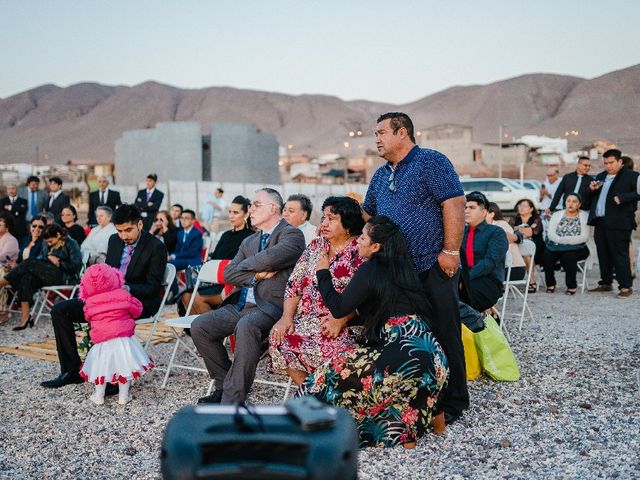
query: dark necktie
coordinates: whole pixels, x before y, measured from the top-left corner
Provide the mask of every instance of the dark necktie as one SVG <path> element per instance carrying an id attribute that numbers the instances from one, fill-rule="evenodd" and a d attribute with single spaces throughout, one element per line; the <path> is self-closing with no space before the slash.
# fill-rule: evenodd
<path id="1" fill-rule="evenodd" d="M 465 246 L 465 251 L 468 267 L 469 269 L 473 268 L 474 264 L 475 264 L 474 257 L 473 243 L 476 229 L 476 227 L 470 227 L 469 230 Z"/>
<path id="2" fill-rule="evenodd" d="M 103 190 L 100 194 L 101 198 L 100 203 L 100 205 L 104 205 L 106 204 L 105 199 L 105 193 Z"/>
<path id="3" fill-rule="evenodd" d="M 30 211 L 31 217 L 35 217 L 37 215 L 36 196 L 36 192 L 32 191 L 31 192 L 31 200 Z"/>
<path id="4" fill-rule="evenodd" d="M 237 302 L 236 303 L 236 307 L 238 311 L 242 310 L 246 304 L 246 296 L 247 298 L 248 287 L 243 287 L 241 291 Z M 270 234 L 262 234 L 260 238 L 259 251 L 263 251 L 266 248 Z"/>

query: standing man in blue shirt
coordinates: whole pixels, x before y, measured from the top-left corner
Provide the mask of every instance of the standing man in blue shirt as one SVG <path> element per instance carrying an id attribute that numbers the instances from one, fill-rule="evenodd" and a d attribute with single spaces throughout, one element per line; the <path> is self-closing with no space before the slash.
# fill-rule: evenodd
<path id="1" fill-rule="evenodd" d="M 393 111 L 378 117 L 375 135 L 378 152 L 388 162 L 376 171 L 370 183 L 363 206 L 365 220 L 374 215 L 386 215 L 400 226 L 434 312 L 432 322 L 433 332 L 447 354 L 450 371 L 448 386 L 443 391 L 438 409 L 444 410 L 446 422 L 450 424 L 460 417 L 469 404 L 463 347 L 461 337 L 458 291 L 460 246 L 463 237 L 465 198 L 458 176 L 448 158 L 437 151 L 419 148 L 415 143 L 413 123 L 407 114 Z"/>

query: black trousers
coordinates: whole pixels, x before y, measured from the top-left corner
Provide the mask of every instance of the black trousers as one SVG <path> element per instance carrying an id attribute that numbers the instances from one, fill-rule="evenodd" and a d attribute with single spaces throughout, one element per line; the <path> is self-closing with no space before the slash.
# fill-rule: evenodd
<path id="1" fill-rule="evenodd" d="M 555 265 L 559 262 L 562 266 L 565 272 L 565 279 L 566 287 L 570 289 L 577 289 L 577 282 L 576 278 L 578 269 L 577 266 L 578 261 L 586 259 L 589 255 L 589 250 L 585 247 L 581 247 L 575 250 L 559 251 L 553 251 L 546 249 L 543 254 L 542 261 L 542 265 L 544 269 L 545 277 L 545 282 L 547 287 L 556 286 L 555 271 Z"/>
<path id="2" fill-rule="evenodd" d="M 458 294 L 459 272 L 451 278 L 442 271 L 437 263 L 432 268 L 419 275 L 434 313 L 432 320 L 432 327 L 434 335 L 442 347 L 447 357 L 450 374 L 447 386 L 442 391 L 437 408 L 453 415 L 458 415 L 469 406 L 469 396 L 467 388 L 465 359 L 461 335 L 460 311 Z"/>
<path id="3" fill-rule="evenodd" d="M 57 350 L 62 373 L 77 373 L 80 371 L 81 361 L 77 351 L 77 344 L 73 323 L 86 323 L 83 310 L 84 303 L 77 299 L 71 299 L 56 304 L 51 311 L 51 316 L 55 337 Z"/>
<path id="4" fill-rule="evenodd" d="M 473 301 L 472 304 L 473 308 L 481 312 L 494 306 L 503 293 L 502 283 L 494 277 L 477 277 L 470 280 L 470 287 Z"/>
<path id="5" fill-rule="evenodd" d="M 605 285 L 611 285 L 613 282 L 614 272 L 620 288 L 632 288 L 632 282 L 629 251 L 629 246 L 631 239 L 631 230 L 620 230 L 607 228 L 603 225 L 601 220 L 596 219 L 594 234 L 594 238 L 597 250 L 601 279 L 599 283 Z"/>
<path id="6" fill-rule="evenodd" d="M 18 298 L 20 302 L 27 302 L 32 306 L 34 294 L 42 287 L 63 284 L 63 277 L 62 270 L 54 266 L 50 261 L 42 259 L 28 259 L 20 263 L 20 264 L 5 275 L 5 278 L 9 283 L 18 293 Z"/>

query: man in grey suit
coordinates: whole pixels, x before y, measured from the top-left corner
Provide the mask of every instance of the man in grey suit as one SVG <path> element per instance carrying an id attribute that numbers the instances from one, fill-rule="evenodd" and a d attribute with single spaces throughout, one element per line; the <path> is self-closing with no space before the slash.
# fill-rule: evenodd
<path id="1" fill-rule="evenodd" d="M 33 217 L 42 213 L 44 210 L 48 200 L 48 196 L 45 191 L 39 189 L 40 179 L 36 176 L 31 176 L 27 178 L 26 187 L 22 187 L 19 191 L 19 197 L 26 199 L 28 203 L 28 206 L 26 214 L 26 221 L 30 222 Z"/>
<path id="2" fill-rule="evenodd" d="M 211 378 L 215 380 L 216 389 L 212 395 L 199 399 L 199 403 L 233 403 L 245 401 L 254 379 L 256 368 L 261 355 L 261 344 L 267 337 L 271 328 L 283 313 L 284 292 L 289 275 L 305 247 L 304 234 L 281 218 L 284 203 L 279 193 L 271 188 L 264 188 L 255 193 L 249 209 L 252 225 L 258 232 L 243 241 L 236 256 L 225 269 L 224 276 L 225 282 L 237 287 L 229 296 L 236 301 L 232 304 L 224 304 L 218 309 L 199 316 L 192 324 L 191 333 L 194 344 L 202 356 Z M 223 344 L 224 338 L 235 333 L 235 355 L 232 363 Z"/>

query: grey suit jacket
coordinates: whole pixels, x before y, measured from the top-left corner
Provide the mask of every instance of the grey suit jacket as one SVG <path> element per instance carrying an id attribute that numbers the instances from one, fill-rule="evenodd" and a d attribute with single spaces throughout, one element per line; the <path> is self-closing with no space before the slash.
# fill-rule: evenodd
<path id="1" fill-rule="evenodd" d="M 47 205 L 49 197 L 47 193 L 43 190 L 36 190 L 36 209 L 38 214 L 42 213 Z M 18 192 L 18 196 L 26 199 L 29 203 L 30 195 L 30 190 L 26 187 L 21 187 Z M 31 221 L 31 217 L 29 209 L 27 209 L 26 216 L 27 221 Z"/>
<path id="2" fill-rule="evenodd" d="M 259 251 L 261 232 L 256 233 L 246 238 L 241 244 L 237 254 L 226 268 L 224 274 L 225 282 L 239 288 L 253 286 L 257 307 L 264 313 L 275 320 L 279 319 L 282 315 L 285 289 L 289 276 L 305 247 L 304 235 L 299 229 L 291 226 L 285 220 L 281 220 L 269 238 L 267 246 L 263 251 Z M 264 271 L 277 271 L 276 275 L 271 278 L 254 283 L 256 273 Z"/>

